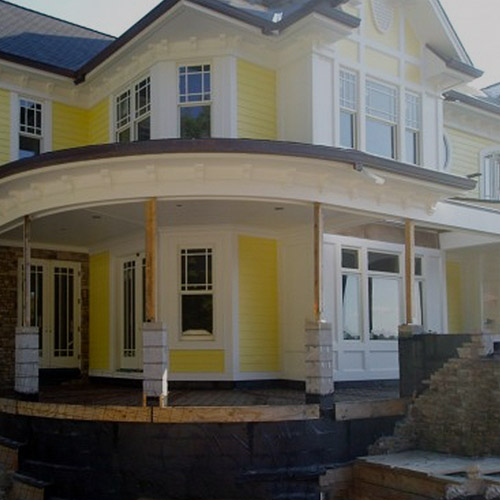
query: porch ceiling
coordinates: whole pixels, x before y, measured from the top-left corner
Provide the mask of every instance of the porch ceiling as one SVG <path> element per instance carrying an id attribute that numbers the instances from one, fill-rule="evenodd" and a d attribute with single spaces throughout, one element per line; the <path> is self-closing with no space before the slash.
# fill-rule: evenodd
<path id="1" fill-rule="evenodd" d="M 157 210 L 158 224 L 159 228 L 173 228 L 203 226 L 228 226 L 252 228 L 271 232 L 281 232 L 305 225 L 312 225 L 312 204 L 288 203 L 282 201 L 266 200 L 196 199 L 173 199 L 159 201 Z M 144 203 L 138 202 L 125 203 L 88 207 L 35 218 L 32 224 L 32 239 L 34 244 L 38 244 L 87 249 L 101 245 L 107 241 L 119 239 L 144 231 Z M 328 208 L 324 210 L 325 231 L 334 233 L 344 229 L 379 221 L 379 219 L 363 214 L 337 210 Z M 19 225 L 0 234 L 0 240 L 18 242 L 22 242 L 22 227 Z"/>

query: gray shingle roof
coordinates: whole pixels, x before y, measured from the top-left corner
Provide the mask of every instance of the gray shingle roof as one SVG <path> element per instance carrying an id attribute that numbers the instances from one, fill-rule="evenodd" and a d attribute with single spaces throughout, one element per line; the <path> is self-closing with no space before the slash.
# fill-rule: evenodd
<path id="1" fill-rule="evenodd" d="M 58 19 L 0 0 L 0 52 L 8 56 L 47 65 L 65 70 L 75 71 L 95 56 L 113 41 L 114 37 Z"/>

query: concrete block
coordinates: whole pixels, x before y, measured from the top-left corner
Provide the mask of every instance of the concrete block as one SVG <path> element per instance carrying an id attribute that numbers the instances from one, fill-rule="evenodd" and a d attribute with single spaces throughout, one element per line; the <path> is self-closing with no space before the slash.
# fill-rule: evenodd
<path id="1" fill-rule="evenodd" d="M 161 363 L 167 365 L 168 357 L 168 353 L 165 347 L 153 347 L 149 346 L 143 348 L 143 363 L 146 364 L 152 363 L 153 364 Z"/>

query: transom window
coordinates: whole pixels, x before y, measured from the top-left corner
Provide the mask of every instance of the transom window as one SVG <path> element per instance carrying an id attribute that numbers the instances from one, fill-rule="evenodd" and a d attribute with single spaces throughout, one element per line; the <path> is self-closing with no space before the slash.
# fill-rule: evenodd
<path id="1" fill-rule="evenodd" d="M 19 103 L 19 158 L 25 158 L 40 154 L 42 147 L 42 104 L 36 101 L 24 98 L 20 98 Z"/>
<path id="2" fill-rule="evenodd" d="M 212 98 L 211 79 L 211 68 L 210 64 L 202 64 L 198 65 L 190 65 L 180 66 L 178 69 L 179 91 L 178 96 L 180 127 L 180 138 L 208 138 L 211 134 L 211 102 Z"/>
<path id="3" fill-rule="evenodd" d="M 116 138 L 116 142 L 124 142 L 149 140 L 151 136 L 151 122 L 150 118 L 151 110 L 151 88 L 150 77 L 147 77 L 132 85 L 132 87 L 124 91 L 117 96 L 115 102 L 115 116 Z"/>
<path id="4" fill-rule="evenodd" d="M 181 280 L 180 284 L 181 328 L 182 335 L 213 335 L 214 331 L 213 324 L 214 303 L 213 296 L 213 252 L 212 248 L 190 248 L 186 249 L 181 249 L 180 254 Z"/>
<path id="5" fill-rule="evenodd" d="M 420 98 L 418 95 L 411 93 L 406 93 L 406 110 L 405 149 L 405 162 L 413 164 L 420 164 L 420 140 L 421 118 L 420 113 L 421 107 Z"/>
<path id="6" fill-rule="evenodd" d="M 357 111 L 358 107 L 357 90 L 358 86 L 357 81 L 357 74 L 346 70 L 340 70 L 340 146 L 348 148 L 355 148 L 357 143 L 356 139 L 357 133 Z"/>
<path id="7" fill-rule="evenodd" d="M 489 200 L 500 200 L 500 150 L 483 157 L 481 188 L 481 198 Z"/>
<path id="8" fill-rule="evenodd" d="M 396 132 L 398 113 L 397 88 L 383 84 L 370 80 L 366 80 L 366 150 L 370 153 L 395 159 L 397 157 L 396 136 Z"/>

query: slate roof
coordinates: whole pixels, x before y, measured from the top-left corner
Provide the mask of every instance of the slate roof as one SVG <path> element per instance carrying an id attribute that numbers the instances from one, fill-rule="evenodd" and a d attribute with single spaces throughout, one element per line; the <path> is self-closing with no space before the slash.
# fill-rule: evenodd
<path id="1" fill-rule="evenodd" d="M 105 34 L 9 3 L 4 0 L 0 0 L 0 56 L 5 59 L 17 61 L 34 66 L 51 68 L 54 72 L 69 75 L 86 63 L 111 43 L 116 38 Z"/>

